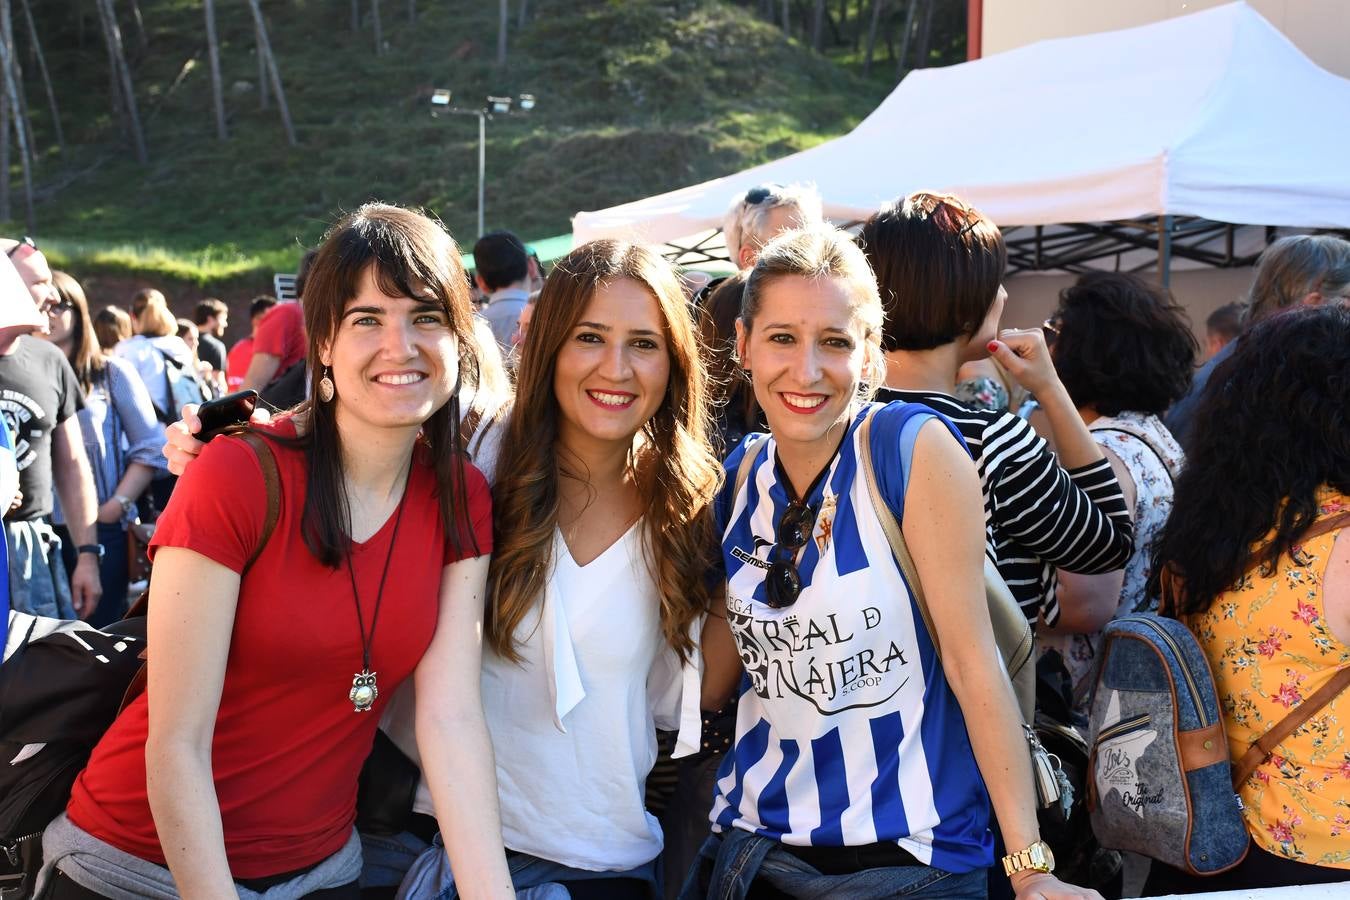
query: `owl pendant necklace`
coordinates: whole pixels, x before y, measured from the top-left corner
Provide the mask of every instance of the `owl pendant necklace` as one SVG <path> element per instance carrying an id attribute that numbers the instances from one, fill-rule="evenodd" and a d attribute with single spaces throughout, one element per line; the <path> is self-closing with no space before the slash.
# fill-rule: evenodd
<path id="1" fill-rule="evenodd" d="M 355 712 L 360 713 L 370 711 L 378 697 L 377 672 L 371 670 L 371 651 L 379 616 L 384 588 L 396 542 L 404 504 L 401 498 L 396 511 L 393 530 L 377 593 L 369 636 L 366 632 L 357 583 L 352 564 L 350 546 L 346 554 L 346 561 L 350 579 L 362 644 L 362 671 L 354 674 L 348 696 Z"/>

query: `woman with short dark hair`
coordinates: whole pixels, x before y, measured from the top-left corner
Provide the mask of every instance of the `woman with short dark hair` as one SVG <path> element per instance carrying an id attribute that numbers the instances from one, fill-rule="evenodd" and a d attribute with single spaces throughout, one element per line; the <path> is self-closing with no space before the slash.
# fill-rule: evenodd
<path id="1" fill-rule="evenodd" d="M 1155 607 L 1146 590 L 1153 542 L 1171 511 L 1174 480 L 1182 466 L 1183 452 L 1159 417 L 1189 386 L 1198 345 L 1183 312 L 1166 289 L 1127 273 L 1091 272 L 1061 292 L 1059 308 L 1048 322 L 1055 335 L 1052 352 L 1056 369 L 1082 419 L 1114 468 L 1134 525 L 1135 548 L 1124 568 L 1099 575 L 1059 573 L 1059 622 L 1041 628 L 1041 650 L 1059 652 L 1073 681 L 1075 710 L 1085 713 L 1103 627 L 1118 615 L 1147 611 Z"/>
<path id="2" fill-rule="evenodd" d="M 997 225 L 952 195 L 917 193 L 883 208 L 866 222 L 858 239 L 876 275 L 885 312 L 881 343 L 887 358 L 886 385 L 877 399 L 925 403 L 954 422 L 975 459 L 982 484 L 987 537 L 996 566 L 1029 619 L 1055 620 L 1055 571 L 1102 572 L 1123 566 L 1131 547 L 1131 529 L 1115 476 L 1082 423 L 1055 372 L 1040 331 L 998 331 L 1006 294 L 1001 285 L 1007 252 Z M 1014 380 L 1038 395 L 1052 424 L 1059 458 L 1025 420 L 1008 412 L 976 408 L 956 398 L 958 372 L 963 364 L 993 357 Z"/>

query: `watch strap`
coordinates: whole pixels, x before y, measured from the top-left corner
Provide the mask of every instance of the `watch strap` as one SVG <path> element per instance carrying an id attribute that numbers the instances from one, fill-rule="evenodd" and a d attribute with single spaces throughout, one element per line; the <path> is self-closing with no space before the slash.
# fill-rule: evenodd
<path id="1" fill-rule="evenodd" d="M 1021 872 L 1030 871 L 1049 873 L 1053 871 L 1054 863 L 1048 844 L 1043 841 L 1037 841 L 1028 847 L 1006 855 L 1002 859 L 1002 864 L 1006 875 L 1010 877 Z"/>

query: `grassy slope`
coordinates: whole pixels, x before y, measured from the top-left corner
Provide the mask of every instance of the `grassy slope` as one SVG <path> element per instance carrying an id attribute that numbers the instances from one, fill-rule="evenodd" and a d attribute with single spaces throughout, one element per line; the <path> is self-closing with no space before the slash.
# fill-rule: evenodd
<path id="1" fill-rule="evenodd" d="M 711 0 L 533 0 L 533 17 L 522 32 L 513 28 L 508 68 L 495 69 L 496 4 L 485 0 L 423 0 L 415 27 L 406 22 L 406 2 L 383 3 L 385 53 L 374 55 L 370 27 L 351 33 L 346 0 L 270 0 L 263 4 L 301 146 L 287 147 L 275 111 L 259 111 L 251 25 L 243 2 L 217 3 L 231 136 L 224 144 L 214 138 L 200 4 L 197 0 L 141 0 L 151 49 L 134 65 L 138 96 L 147 121 L 151 163 L 143 168 L 130 160 L 107 109 L 106 68 L 91 15 L 82 52 L 76 45 L 76 23 L 69 15 L 47 24 L 47 45 L 71 149 L 63 160 L 47 151 L 38 174 L 45 198 L 37 210 L 39 233 L 63 265 L 90 270 L 138 272 L 207 283 L 289 268 L 337 212 L 373 198 L 426 207 L 443 218 L 454 234 L 471 243 L 476 215 L 476 122 L 470 117 L 431 118 L 427 101 L 432 87 L 451 87 L 465 105 L 489 93 L 535 93 L 540 105 L 530 116 L 500 118 L 488 124 L 487 228 L 512 227 L 529 239 L 567 232 L 571 215 L 711 178 L 782 156 L 847 131 L 884 97 L 890 86 L 885 74 L 869 81 L 784 39 L 782 32 L 739 8 Z M 228 89 L 241 80 L 256 84 L 253 91 Z M 189 58 L 196 63 L 170 91 Z M 45 145 L 46 123 L 38 118 L 39 140 Z"/>

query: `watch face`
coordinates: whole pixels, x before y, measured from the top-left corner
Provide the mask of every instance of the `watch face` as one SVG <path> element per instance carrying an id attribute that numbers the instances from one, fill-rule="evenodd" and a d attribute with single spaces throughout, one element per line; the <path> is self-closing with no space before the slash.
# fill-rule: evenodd
<path id="1" fill-rule="evenodd" d="M 1040 841 L 1030 847 L 1030 854 L 1033 867 L 1038 868 L 1042 868 L 1046 871 L 1052 871 L 1055 865 L 1054 857 L 1051 849 L 1049 845 L 1043 841 Z"/>

